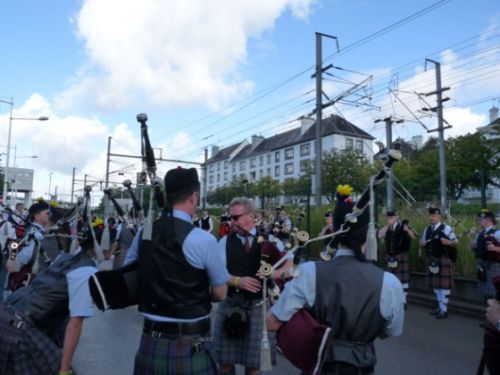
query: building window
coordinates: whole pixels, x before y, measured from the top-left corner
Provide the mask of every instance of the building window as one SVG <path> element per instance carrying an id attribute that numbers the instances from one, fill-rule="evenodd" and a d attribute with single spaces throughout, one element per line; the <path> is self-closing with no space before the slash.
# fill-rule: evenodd
<path id="1" fill-rule="evenodd" d="M 280 151 L 276 151 L 275 154 L 275 162 L 278 163 L 280 162 Z"/>
<path id="2" fill-rule="evenodd" d="M 214 181 L 214 177 L 215 176 L 211 175 L 209 177 L 209 182 L 211 185 Z"/>
<path id="3" fill-rule="evenodd" d="M 302 144 L 300 147 L 300 155 L 302 156 L 306 156 L 310 155 L 310 144 L 308 143 L 306 144 Z"/>
<path id="4" fill-rule="evenodd" d="M 232 163 L 232 172 L 235 173 L 236 171 L 236 164 L 234 163 Z"/>
<path id="5" fill-rule="evenodd" d="M 267 168 L 266 172 L 266 176 L 271 176 L 271 168 Z"/>
<path id="6" fill-rule="evenodd" d="M 293 163 L 289 163 L 285 164 L 285 174 L 288 175 L 293 174 Z"/>
<path id="7" fill-rule="evenodd" d="M 252 172 L 250 172 L 250 181 L 255 181 L 256 177 L 256 172 L 254 171 Z"/>
<path id="8" fill-rule="evenodd" d="M 280 173 L 280 166 L 278 165 L 276 166 L 275 167 L 275 177 L 279 177 Z"/>
<path id="9" fill-rule="evenodd" d="M 252 158 L 251 160 L 250 158 L 250 168 L 255 168 L 256 166 L 256 158 Z"/>
<path id="10" fill-rule="evenodd" d="M 221 163 L 219 163 L 221 162 L 217 163 L 217 171 L 220 171 L 221 167 Z"/>
<path id="11" fill-rule="evenodd" d="M 244 161 L 240 161 L 240 171 L 241 171 L 245 170 L 246 166 L 246 162 Z"/>
<path id="12" fill-rule="evenodd" d="M 265 157 L 261 156 L 259 158 L 259 166 L 262 167 L 263 165 L 264 158 Z"/>
<path id="13" fill-rule="evenodd" d="M 218 172 L 217 177 L 217 182 L 220 182 L 220 175 Z"/>
<path id="14" fill-rule="evenodd" d="M 311 169 L 311 164 L 310 160 L 306 160 L 301 160 L 300 163 L 300 172 L 303 173 L 309 172 Z"/>
<path id="15" fill-rule="evenodd" d="M 267 157 L 267 163 L 268 165 L 271 164 L 271 154 L 268 154 Z"/>
<path id="16" fill-rule="evenodd" d="M 262 178 L 263 176 L 263 170 L 259 170 L 259 178 Z"/>
<path id="17" fill-rule="evenodd" d="M 209 167 L 209 172 L 213 172 L 214 170 L 214 166 L 212 163 Z"/>
<path id="18" fill-rule="evenodd" d="M 293 148 L 287 148 L 289 149 L 285 149 L 285 160 L 289 160 L 293 159 L 294 153 L 294 152 Z"/>
<path id="19" fill-rule="evenodd" d="M 353 148 L 353 139 L 349 138 L 346 138 L 345 143 L 345 149 L 348 150 L 352 150 Z"/>
<path id="20" fill-rule="evenodd" d="M 356 140 L 356 150 L 362 152 L 363 152 L 363 140 Z"/>
<path id="21" fill-rule="evenodd" d="M 224 162 L 224 169 L 228 169 L 229 162 L 226 160 Z"/>
<path id="22" fill-rule="evenodd" d="M 228 172 L 224 172 L 224 181 L 227 181 L 228 177 Z"/>

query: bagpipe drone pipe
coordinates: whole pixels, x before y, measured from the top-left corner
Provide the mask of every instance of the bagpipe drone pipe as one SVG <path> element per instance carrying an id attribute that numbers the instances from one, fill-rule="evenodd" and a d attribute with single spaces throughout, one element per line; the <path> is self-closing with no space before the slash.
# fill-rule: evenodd
<path id="1" fill-rule="evenodd" d="M 296 312 L 288 322 L 284 322 L 276 334 L 277 342 L 286 358 L 297 367 L 308 374 L 316 374 L 320 373 L 326 354 L 326 349 L 334 334 L 331 328 L 318 322 L 307 309 L 302 309 Z M 294 246 L 290 251 L 294 253 L 294 266 L 291 273 L 292 277 L 296 277 L 299 273 L 298 267 L 303 249 L 311 242 L 331 239 L 330 245 L 336 246 L 338 239 L 350 231 L 356 224 L 360 215 L 364 212 L 373 197 L 373 188 L 382 182 L 390 171 L 393 163 L 403 157 L 399 151 L 399 145 L 395 145 L 395 149 L 391 150 L 382 170 L 372 177 L 369 184 L 349 213 L 345 214 L 344 221 L 336 231 L 310 239 L 300 236 L 298 231 Z M 333 250 L 329 245 L 322 255 L 323 260 L 328 260 L 332 258 Z M 280 266 L 280 260 L 271 269 L 270 276 L 275 268 Z"/>
<path id="2" fill-rule="evenodd" d="M 104 271 L 100 271 L 93 275 L 89 280 L 89 286 L 92 298 L 97 307 L 103 311 L 107 309 L 119 309 L 139 304 L 139 268 L 138 261 L 136 260 L 116 270 Z M 141 132 L 141 152 L 143 164 L 143 168 L 146 172 L 150 182 L 150 186 L 154 193 L 158 207 L 163 210 L 164 202 L 160 182 L 156 175 L 156 165 L 153 150 L 149 139 L 146 114 L 142 113 L 137 115 L 137 120 L 140 124 Z M 152 251 L 152 234 L 153 220 L 155 216 L 153 205 L 153 194 L 150 194 L 150 198 L 149 207 L 142 231 L 140 245 L 139 244 L 140 251 Z M 134 202 L 134 206 L 140 202 L 131 198 Z M 143 210 L 139 205 L 136 209 L 140 208 L 139 213 Z"/>

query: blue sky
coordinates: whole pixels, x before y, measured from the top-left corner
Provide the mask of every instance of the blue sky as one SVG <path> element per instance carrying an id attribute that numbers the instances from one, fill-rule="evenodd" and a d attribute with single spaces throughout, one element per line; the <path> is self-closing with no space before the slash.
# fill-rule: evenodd
<path id="1" fill-rule="evenodd" d="M 373 120 L 389 114 L 409 117 L 408 113 L 387 94 L 389 82 L 399 81 L 399 88 L 408 91 L 433 89 L 433 71 L 423 73 L 425 56 L 443 63 L 443 84 L 452 87 L 445 117 L 454 125 L 449 135 L 463 134 L 488 123 L 487 111 L 500 95 L 500 73 L 494 65 L 500 55 L 500 4 L 497 0 L 410 1 L 269 0 L 255 1 L 158 0 L 136 1 L 98 0 L 66 1 L 48 0 L 43 2 L 23 0 L 0 4 L 1 57 L 0 62 L 0 99 L 15 98 L 14 115 L 32 116 L 49 115 L 52 119 L 45 124 L 14 120 L 12 142 L 18 146 L 18 155 L 37 154 L 36 164 L 27 159 L 18 159 L 19 166 L 35 168 L 35 195 L 47 194 L 49 172 L 53 172 L 52 189 L 57 185 L 59 193 L 69 194 L 72 167 L 76 167 L 78 178 L 85 173 L 98 179 L 104 178 L 107 135 L 113 136 L 112 152 L 139 154 L 137 112 L 148 112 L 153 146 L 163 148 L 163 158 L 199 160 L 203 148 L 212 144 L 229 145 L 257 133 L 267 136 L 295 125 L 288 122 L 313 109 L 315 103 L 303 104 L 315 94 L 300 95 L 314 88 L 311 69 L 251 105 L 256 94 L 314 65 L 315 52 L 314 31 L 337 35 L 341 53 L 325 62 L 358 72 L 372 74 L 373 105 L 380 106 L 381 110 L 369 111 L 345 105 L 330 109 L 383 140 L 384 136 L 380 125 L 374 127 Z M 434 4 L 434 9 L 357 48 L 343 52 L 344 47 Z M 124 176 L 112 175 L 117 180 L 132 176 L 140 166 L 131 160 L 112 158 L 111 171 L 126 167 Z M 419 124 L 407 122 L 394 129 L 395 135 L 405 137 L 427 133 Z M 9 105 L 1 104 L 0 109 L 0 127 L 6 144 Z M 331 96 L 349 86 L 325 80 L 325 92 Z M 357 82 L 365 76 L 335 71 L 337 77 Z M 401 93 L 401 97 L 415 110 L 420 104 L 414 95 Z M 336 53 L 334 42 L 324 39 L 324 57 Z M 432 128 L 436 119 L 423 119 Z M 172 165 L 161 163 L 160 172 Z M 407 70 L 397 69 L 408 63 Z M 248 106 L 233 113 L 235 109 L 244 105 Z"/>

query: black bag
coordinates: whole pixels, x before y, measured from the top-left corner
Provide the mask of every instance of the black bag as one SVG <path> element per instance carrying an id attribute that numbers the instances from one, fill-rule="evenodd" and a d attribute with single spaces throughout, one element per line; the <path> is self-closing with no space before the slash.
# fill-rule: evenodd
<path id="1" fill-rule="evenodd" d="M 249 328 L 249 314 L 247 310 L 237 305 L 236 306 L 230 307 L 226 313 L 224 324 L 224 329 L 227 335 L 232 338 L 240 338 L 245 335 Z"/>

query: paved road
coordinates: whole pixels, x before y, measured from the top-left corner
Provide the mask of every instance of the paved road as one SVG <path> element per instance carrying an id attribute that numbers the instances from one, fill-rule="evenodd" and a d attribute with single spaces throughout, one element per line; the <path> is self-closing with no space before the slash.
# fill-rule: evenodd
<path id="1" fill-rule="evenodd" d="M 480 321 L 476 319 L 458 315 L 450 315 L 446 320 L 437 320 L 428 314 L 428 308 L 410 305 L 406 315 L 404 333 L 401 337 L 375 341 L 378 358 L 377 374 L 438 375 L 475 374 L 479 360 L 482 343 L 483 330 L 479 327 Z M 84 323 L 84 331 L 74 361 L 74 366 L 78 375 L 123 375 L 132 374 L 134 355 L 138 346 L 142 321 L 135 308 L 99 313 Z M 278 356 L 278 364 L 271 374 L 300 374 L 283 356 Z"/>

